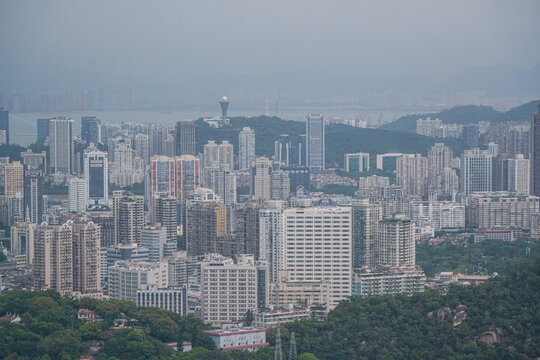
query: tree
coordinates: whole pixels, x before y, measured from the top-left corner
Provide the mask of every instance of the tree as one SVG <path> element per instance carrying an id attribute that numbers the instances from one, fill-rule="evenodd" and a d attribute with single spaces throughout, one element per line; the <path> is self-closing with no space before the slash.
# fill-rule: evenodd
<path id="1" fill-rule="evenodd" d="M 310 353 L 301 353 L 297 358 L 297 360 L 318 360 L 318 359 L 314 354 Z"/>
<path id="2" fill-rule="evenodd" d="M 246 313 L 246 314 L 243 321 L 246 326 L 251 326 L 253 324 L 254 318 L 253 312 L 250 310 L 249 309 Z"/>

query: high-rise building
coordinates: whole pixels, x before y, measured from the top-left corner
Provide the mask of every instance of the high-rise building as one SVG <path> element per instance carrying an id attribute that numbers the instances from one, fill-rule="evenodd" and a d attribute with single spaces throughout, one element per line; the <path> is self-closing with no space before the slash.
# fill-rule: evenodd
<path id="1" fill-rule="evenodd" d="M 87 207 L 88 199 L 88 184 L 86 180 L 87 179 L 74 177 L 70 179 L 68 191 L 69 207 L 69 212 L 82 212 L 86 211 Z"/>
<path id="2" fill-rule="evenodd" d="M 176 196 L 175 175 L 175 158 L 161 155 L 151 157 L 150 169 L 151 187 L 151 197 L 160 196 Z"/>
<path id="3" fill-rule="evenodd" d="M 203 168 L 203 174 L 202 181 L 203 187 L 211 189 L 220 197 L 222 198 L 225 205 L 230 205 L 236 203 L 237 199 L 236 184 L 236 176 L 234 172 L 230 171 L 223 170 L 216 168 Z"/>
<path id="4" fill-rule="evenodd" d="M 99 151 L 95 146 L 92 145 L 86 149 L 84 153 L 84 177 L 87 183 L 89 200 L 95 202 L 106 204 L 108 203 L 108 187 L 109 181 L 108 156 L 106 152 Z"/>
<path id="5" fill-rule="evenodd" d="M 525 159 L 523 154 L 516 154 L 515 159 L 507 159 L 508 181 L 508 191 L 515 191 L 519 194 L 529 195 L 530 183 L 529 179 L 530 175 L 530 159 Z"/>
<path id="6" fill-rule="evenodd" d="M 460 174 L 461 178 L 461 189 L 466 195 L 474 192 L 479 192 L 492 191 L 493 172 L 493 161 L 494 155 L 487 150 L 481 150 L 477 148 L 469 150 L 465 150 L 462 156 L 461 163 L 461 170 Z"/>
<path id="7" fill-rule="evenodd" d="M 31 223 L 35 224 L 39 224 L 42 222 L 43 210 L 43 188 L 44 176 L 42 171 L 38 170 L 27 170 L 24 180 L 24 188 L 25 210 Z"/>
<path id="8" fill-rule="evenodd" d="M 320 170 L 325 168 L 325 126 L 323 116 L 319 114 L 308 114 L 306 118 L 306 158 L 307 160 L 306 165 L 312 170 Z"/>
<path id="9" fill-rule="evenodd" d="M 9 144 L 9 136 L 10 132 L 9 131 L 9 112 L 8 110 L 3 108 L 4 107 L 0 107 L 0 130 L 4 130 L 5 131 L 6 139 L 6 144 Z"/>
<path id="10" fill-rule="evenodd" d="M 73 290 L 84 294 L 89 293 L 96 293 L 101 291 L 101 261 L 100 257 L 101 253 L 100 240 L 100 227 L 91 221 L 89 222 L 73 223 L 72 227 L 73 251 Z"/>
<path id="11" fill-rule="evenodd" d="M 441 173 L 444 168 L 452 166 L 453 152 L 451 148 L 443 144 L 445 143 L 435 143 L 428 151 L 428 174 L 431 179 L 437 177 Z"/>
<path id="12" fill-rule="evenodd" d="M 401 157 L 404 154 L 400 153 L 387 153 L 383 154 L 377 154 L 376 157 L 376 168 L 379 169 L 389 171 L 395 171 L 396 169 L 397 158 Z"/>
<path id="13" fill-rule="evenodd" d="M 310 171 L 307 166 L 297 165 L 286 167 L 282 167 L 281 169 L 288 172 L 290 185 L 290 190 L 294 192 L 300 186 L 307 190 L 311 189 L 310 188 Z"/>
<path id="14" fill-rule="evenodd" d="M 150 160 L 150 149 L 149 138 L 147 134 L 140 133 L 136 135 L 135 136 L 133 142 L 134 146 L 133 146 L 137 153 L 137 156 L 143 159 L 146 165 L 147 164 L 148 164 Z"/>
<path id="15" fill-rule="evenodd" d="M 220 106 L 222 113 L 222 115 L 221 120 L 224 125 L 229 125 L 229 118 L 227 117 L 227 113 L 230 102 L 229 102 L 227 97 L 225 96 L 223 96 L 220 102 Z"/>
<path id="16" fill-rule="evenodd" d="M 204 262 L 201 266 L 201 307 L 202 317 L 205 322 L 216 324 L 232 324 L 237 323 L 243 319 L 249 310 L 257 309 L 258 297 L 258 276 L 257 268 L 252 255 L 244 255 L 238 257 L 236 264 L 230 259 L 219 262 Z"/>
<path id="17" fill-rule="evenodd" d="M 139 243 L 141 231 L 144 225 L 144 196 L 136 196 L 132 193 L 128 191 L 119 190 L 117 191 L 113 191 L 113 208 L 115 244 L 122 244 L 126 245 Z"/>
<path id="18" fill-rule="evenodd" d="M 255 202 L 251 203 L 241 203 L 237 205 L 235 213 L 235 232 L 236 240 L 239 246 L 238 254 L 251 254 L 255 256 L 255 259 L 259 259 L 260 254 L 259 251 L 259 237 L 260 233 L 259 226 L 259 212 L 262 208 L 260 203 Z"/>
<path id="19" fill-rule="evenodd" d="M 73 274 L 72 227 L 67 223 L 62 225 L 47 225 L 45 224 L 37 226 L 34 236 L 34 280 L 36 288 L 46 288 L 53 289 L 64 295 L 69 292 L 73 292 Z"/>
<path id="20" fill-rule="evenodd" d="M 345 207 L 312 207 L 310 208 L 289 208 L 284 210 L 283 224 L 285 269 L 288 273 L 290 281 L 320 281 L 327 280 L 330 284 L 329 308 L 334 308 L 338 303 L 351 295 L 352 271 L 352 231 L 351 208 Z M 329 247 L 333 248 L 331 252 L 326 250 Z"/>
<path id="21" fill-rule="evenodd" d="M 385 219 L 379 222 L 378 237 L 376 247 L 375 265 L 380 266 L 396 267 L 405 266 L 415 266 L 415 245 L 414 228 L 412 222 L 403 215 L 397 215 L 393 218 Z"/>
<path id="22" fill-rule="evenodd" d="M 536 196 L 540 196 L 540 105 L 539 103 L 539 111 L 532 116 L 530 134 L 531 138 L 530 143 L 530 149 L 531 173 L 530 177 L 531 185 L 531 189 L 530 193 Z"/>
<path id="23" fill-rule="evenodd" d="M 18 193 L 24 196 L 24 165 L 18 161 L 14 161 L 4 166 L 4 195 L 6 199 L 13 197 Z"/>
<path id="24" fill-rule="evenodd" d="M 437 118 L 436 119 L 432 119 L 428 117 L 424 119 L 420 118 L 416 121 L 416 133 L 420 135 L 428 136 L 433 137 L 443 137 L 444 133 L 443 128 L 443 124 L 441 120 Z"/>
<path id="25" fill-rule="evenodd" d="M 369 199 L 353 199 L 352 206 L 352 260 L 354 268 L 365 266 L 372 266 L 375 262 L 377 239 L 378 241 L 378 225 L 382 218 L 382 210 L 380 205 L 370 203 Z"/>
<path id="26" fill-rule="evenodd" d="M 176 155 L 196 155 L 196 138 L 195 121 L 180 121 L 176 123 L 175 133 Z"/>
<path id="27" fill-rule="evenodd" d="M 139 183 L 143 181 L 145 164 L 143 159 L 136 157 L 137 152 L 131 148 L 131 141 L 121 138 L 109 139 L 109 156 L 108 158 L 111 162 L 110 181 L 111 183 L 121 187 L 130 186 L 135 183 Z"/>
<path id="28" fill-rule="evenodd" d="M 26 167 L 26 169 L 40 170 L 46 174 L 47 168 L 47 154 L 45 150 L 40 153 L 33 153 L 31 149 L 27 149 L 26 151 L 21 153 L 21 156 L 23 163 Z"/>
<path id="29" fill-rule="evenodd" d="M 230 209 L 224 205 L 221 199 L 217 197 L 211 189 L 199 188 L 186 203 L 184 213 L 183 227 L 185 238 L 187 252 L 188 256 L 192 256 L 203 255 L 209 253 L 218 253 L 227 256 L 239 253 L 239 246 L 230 234 L 230 230 L 229 219 L 231 215 Z"/>
<path id="30" fill-rule="evenodd" d="M 267 200 L 271 198 L 271 183 L 272 161 L 265 157 L 258 157 L 252 161 L 251 174 L 251 183 L 250 190 L 251 194 L 255 200 Z"/>
<path id="31" fill-rule="evenodd" d="M 41 119 L 37 119 L 37 141 L 38 143 L 42 143 L 49 137 L 50 133 L 50 119 L 47 119 L 43 118 Z"/>
<path id="32" fill-rule="evenodd" d="M 27 222 L 18 222 L 17 224 L 11 227 L 11 245 L 10 249 L 12 254 L 16 256 L 24 256 L 26 265 L 32 265 L 34 258 L 34 236 L 36 228 L 35 224 Z"/>
<path id="33" fill-rule="evenodd" d="M 167 241 L 167 228 L 160 225 L 160 223 L 155 223 L 144 227 L 141 232 L 141 246 L 147 248 L 149 251 L 149 262 L 158 262 L 162 260 L 165 256 L 165 249 Z"/>
<path id="34" fill-rule="evenodd" d="M 428 159 L 418 154 L 404 154 L 396 159 L 396 185 L 402 186 L 406 194 L 411 195 L 419 195 L 423 194 L 426 187 L 428 175 Z"/>
<path id="35" fill-rule="evenodd" d="M 92 143 L 96 144 L 101 141 L 100 133 L 100 129 L 101 121 L 94 116 L 86 116 L 81 118 L 81 140 L 85 141 L 87 145 L 88 144 Z"/>
<path id="36" fill-rule="evenodd" d="M 50 120 L 49 128 L 50 136 L 50 144 L 49 153 L 50 173 L 54 174 L 58 173 L 69 174 L 73 173 L 74 146 L 73 141 L 73 120 L 66 118 L 55 118 Z"/>
<path id="37" fill-rule="evenodd" d="M 246 170 L 251 168 L 252 162 L 255 158 L 255 131 L 248 127 L 244 127 L 239 134 L 239 170 Z"/>
<path id="38" fill-rule="evenodd" d="M 278 274 L 280 270 L 284 270 L 284 250 L 283 213 L 284 203 L 281 201 L 268 201 L 268 206 L 259 210 L 259 260 L 265 260 L 269 266 L 269 282 L 276 282 L 278 278 Z"/>
<path id="39" fill-rule="evenodd" d="M 117 261 L 114 266 L 109 267 L 109 272 L 108 291 L 111 299 L 119 299 L 137 302 L 137 291 L 147 285 L 155 285 L 157 289 L 164 289 L 168 287 L 168 262 L 159 262 L 155 263 L 149 262 Z"/>
<path id="40" fill-rule="evenodd" d="M 271 198 L 274 200 L 287 200 L 289 196 L 291 191 L 289 174 L 287 171 L 280 170 L 278 171 L 274 171 L 271 176 Z"/>
<path id="41" fill-rule="evenodd" d="M 168 257 L 172 255 L 172 252 L 176 250 L 177 246 L 177 234 L 178 212 L 178 204 L 177 199 L 173 196 L 161 196 L 152 198 L 151 205 L 151 218 L 153 222 L 160 223 L 165 230 L 166 234 L 166 240 L 164 245 L 163 256 Z"/>
<path id="42" fill-rule="evenodd" d="M 346 172 L 365 172 L 369 171 L 370 167 L 369 162 L 369 153 L 352 153 L 348 154 L 345 154 L 344 163 L 344 167 Z"/>
<path id="43" fill-rule="evenodd" d="M 233 145 L 225 140 L 220 144 L 216 144 L 215 141 L 210 140 L 204 147 L 203 160 L 203 168 L 218 168 L 224 170 L 234 170 L 234 164 Z"/>
<path id="44" fill-rule="evenodd" d="M 198 157 L 191 155 L 182 155 L 175 158 L 175 192 L 178 202 L 184 202 L 190 194 L 192 194 L 196 189 L 200 187 L 200 161 Z"/>
<path id="45" fill-rule="evenodd" d="M 278 139 L 274 143 L 274 161 L 278 163 L 283 166 L 290 166 L 290 155 L 291 145 L 288 134 L 281 134 Z"/>

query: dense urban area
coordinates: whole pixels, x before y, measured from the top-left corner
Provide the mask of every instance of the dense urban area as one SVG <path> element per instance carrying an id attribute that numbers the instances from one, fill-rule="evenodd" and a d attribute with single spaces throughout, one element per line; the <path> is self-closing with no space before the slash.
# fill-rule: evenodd
<path id="1" fill-rule="evenodd" d="M 7 359 L 135 359 L 158 358 L 199 359 L 279 359 L 420 358 L 491 359 L 496 355 L 511 359 L 540 357 L 538 310 L 540 282 L 540 109 L 536 100 L 490 118 L 483 107 L 456 108 L 434 114 L 403 117 L 380 128 L 367 128 L 365 121 L 326 119 L 322 114 L 308 114 L 303 122 L 264 116 L 249 118 L 228 116 L 229 99 L 221 98 L 221 116 L 178 122 L 174 128 L 156 124 L 130 123 L 110 124 L 94 116 L 37 118 L 37 139 L 27 148 L 10 142 L 10 111 L 0 109 L 0 247 L 0 357 Z M 80 121 L 80 133 L 75 131 L 75 123 Z"/>

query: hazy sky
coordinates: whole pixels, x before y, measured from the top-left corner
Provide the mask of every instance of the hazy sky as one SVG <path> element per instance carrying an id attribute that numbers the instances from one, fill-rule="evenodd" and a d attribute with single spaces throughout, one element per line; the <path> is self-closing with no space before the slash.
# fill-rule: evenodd
<path id="1" fill-rule="evenodd" d="M 0 88 L 21 86 L 39 88 L 49 83 L 60 86 L 76 86 L 77 82 L 99 81 L 131 75 L 135 81 L 156 83 L 179 81 L 217 73 L 252 74 L 299 71 L 382 76 L 404 76 L 424 78 L 448 78 L 471 66 L 505 64 L 531 68 L 540 62 L 540 1 L 449 0 L 445 1 L 291 1 L 272 0 L 263 2 L 251 0 L 209 1 L 199 0 L 153 1 L 85 1 L 1 0 L 0 5 Z"/>

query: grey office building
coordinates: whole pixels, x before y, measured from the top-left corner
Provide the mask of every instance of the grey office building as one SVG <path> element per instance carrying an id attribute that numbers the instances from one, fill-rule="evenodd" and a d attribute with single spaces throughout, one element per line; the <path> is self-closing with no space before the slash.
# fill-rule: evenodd
<path id="1" fill-rule="evenodd" d="M 306 118 L 306 158 L 307 166 L 312 170 L 321 170 L 325 168 L 325 129 L 323 116 L 319 115 L 309 114 Z"/>

